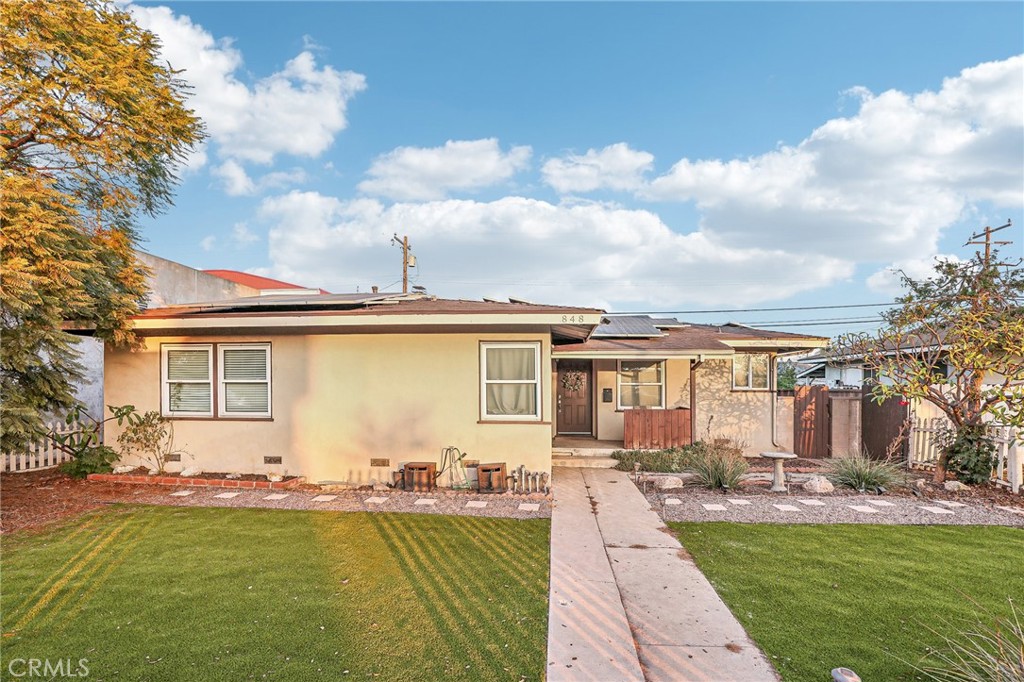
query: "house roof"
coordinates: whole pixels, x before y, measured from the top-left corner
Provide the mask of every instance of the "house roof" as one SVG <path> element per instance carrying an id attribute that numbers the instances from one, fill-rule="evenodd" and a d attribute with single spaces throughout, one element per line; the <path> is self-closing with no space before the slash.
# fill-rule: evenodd
<path id="1" fill-rule="evenodd" d="M 309 288 L 299 285 L 240 271 L 224 269 L 209 269 L 202 272 L 239 284 L 261 290 L 300 290 Z M 318 289 L 320 293 L 327 294 L 326 290 Z"/>
<path id="2" fill-rule="evenodd" d="M 468 328 L 498 332 L 545 331 L 558 341 L 585 339 L 600 322 L 603 311 L 599 309 L 513 302 L 443 299 L 424 294 L 378 293 L 379 294 L 267 295 L 212 302 L 150 309 L 133 317 L 133 329 L 142 336 L 272 333 L 397 333 L 413 331 L 459 332 Z M 67 323 L 68 332 L 91 334 L 91 326 Z"/>
<path id="3" fill-rule="evenodd" d="M 659 335 L 646 337 L 626 336 L 615 338 L 592 336 L 589 340 L 559 345 L 552 349 L 555 357 L 565 357 L 680 356 L 731 356 L 738 349 L 760 349 L 782 351 L 822 347 L 828 342 L 827 338 L 751 328 L 733 324 L 721 325 L 687 324 L 674 321 L 679 326 L 659 329 Z"/>

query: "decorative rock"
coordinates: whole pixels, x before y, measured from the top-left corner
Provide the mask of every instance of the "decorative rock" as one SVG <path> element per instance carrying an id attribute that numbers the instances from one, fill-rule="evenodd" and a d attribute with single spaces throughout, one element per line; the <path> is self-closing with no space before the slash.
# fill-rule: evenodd
<path id="1" fill-rule="evenodd" d="M 383 483 L 374 483 L 372 486 L 372 490 L 375 492 L 385 492 L 390 490 L 390 487 Z"/>
<path id="2" fill-rule="evenodd" d="M 914 487 L 922 491 L 928 488 L 928 482 L 924 479 L 918 479 L 913 483 Z"/>
<path id="3" fill-rule="evenodd" d="M 148 475 L 153 476 L 157 475 L 159 472 L 159 470 L 154 468 L 150 468 L 148 471 Z"/>
<path id="4" fill-rule="evenodd" d="M 184 469 L 180 472 L 180 476 L 184 478 L 189 478 L 194 477 L 200 474 L 201 470 L 197 468 L 193 467 L 189 467 Z"/>
<path id="5" fill-rule="evenodd" d="M 825 476 L 813 476 L 804 483 L 802 487 L 807 492 L 820 494 L 825 493 L 830 493 L 834 491 L 834 486 Z"/>
<path id="6" fill-rule="evenodd" d="M 283 481 L 283 476 L 279 474 L 268 474 L 267 477 L 269 482 L 279 482 Z"/>
<path id="7" fill-rule="evenodd" d="M 944 490 L 951 492 L 960 492 L 968 490 L 969 488 L 967 485 L 959 481 L 951 480 L 953 481 L 946 481 L 944 484 Z"/>
<path id="8" fill-rule="evenodd" d="M 661 476 L 656 479 L 656 487 L 660 489 L 667 489 L 682 488 L 684 484 L 682 478 L 675 476 Z"/>
<path id="9" fill-rule="evenodd" d="M 131 465 L 120 465 L 115 467 L 114 466 L 112 473 L 117 474 L 124 474 L 132 472 L 137 468 Z"/>
<path id="10" fill-rule="evenodd" d="M 225 478 L 229 480 L 236 480 L 241 479 L 242 475 L 243 474 L 237 473 L 229 473 L 225 475 Z"/>

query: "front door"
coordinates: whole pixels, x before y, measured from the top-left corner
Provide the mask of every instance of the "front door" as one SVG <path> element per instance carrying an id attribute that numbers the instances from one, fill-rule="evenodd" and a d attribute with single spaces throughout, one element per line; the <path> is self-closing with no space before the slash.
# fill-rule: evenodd
<path id="1" fill-rule="evenodd" d="M 592 372 L 591 360 L 559 360 L 557 366 L 557 433 L 562 434 L 583 434 L 590 435 L 592 431 L 592 398 L 591 394 Z"/>

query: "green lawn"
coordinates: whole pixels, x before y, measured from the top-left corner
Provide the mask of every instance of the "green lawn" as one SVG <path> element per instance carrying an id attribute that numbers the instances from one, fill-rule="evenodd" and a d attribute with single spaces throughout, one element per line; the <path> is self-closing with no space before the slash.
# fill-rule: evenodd
<path id="1" fill-rule="evenodd" d="M 1001 527 L 826 525 L 789 526 L 716 523 L 673 523 L 669 524 L 734 613 L 788 681 L 818 682 L 829 678 L 829 669 L 840 666 L 850 667 L 864 680 L 915 680 L 909 663 L 919 663 L 929 646 L 940 647 L 942 639 L 927 628 L 950 634 L 963 630 L 976 611 L 1009 616 L 1008 597 L 1014 597 L 1019 607 L 1024 598 L 1024 530 Z"/>
<path id="2" fill-rule="evenodd" d="M 3 671 L 13 658 L 88 659 L 89 679 L 165 680 L 322 679 L 540 679 L 545 665 L 550 521 L 514 520 L 430 515 L 152 507 L 122 507 L 105 510 L 43 533 L 3 537 L 2 575 Z"/>

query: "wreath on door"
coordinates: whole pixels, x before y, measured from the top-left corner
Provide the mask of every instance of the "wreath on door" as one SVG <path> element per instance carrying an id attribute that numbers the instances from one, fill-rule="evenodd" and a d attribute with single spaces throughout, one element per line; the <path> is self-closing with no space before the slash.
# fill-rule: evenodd
<path id="1" fill-rule="evenodd" d="M 579 370 L 569 370 L 562 375 L 561 384 L 563 388 L 570 392 L 577 392 L 584 388 L 586 380 L 586 373 Z"/>

